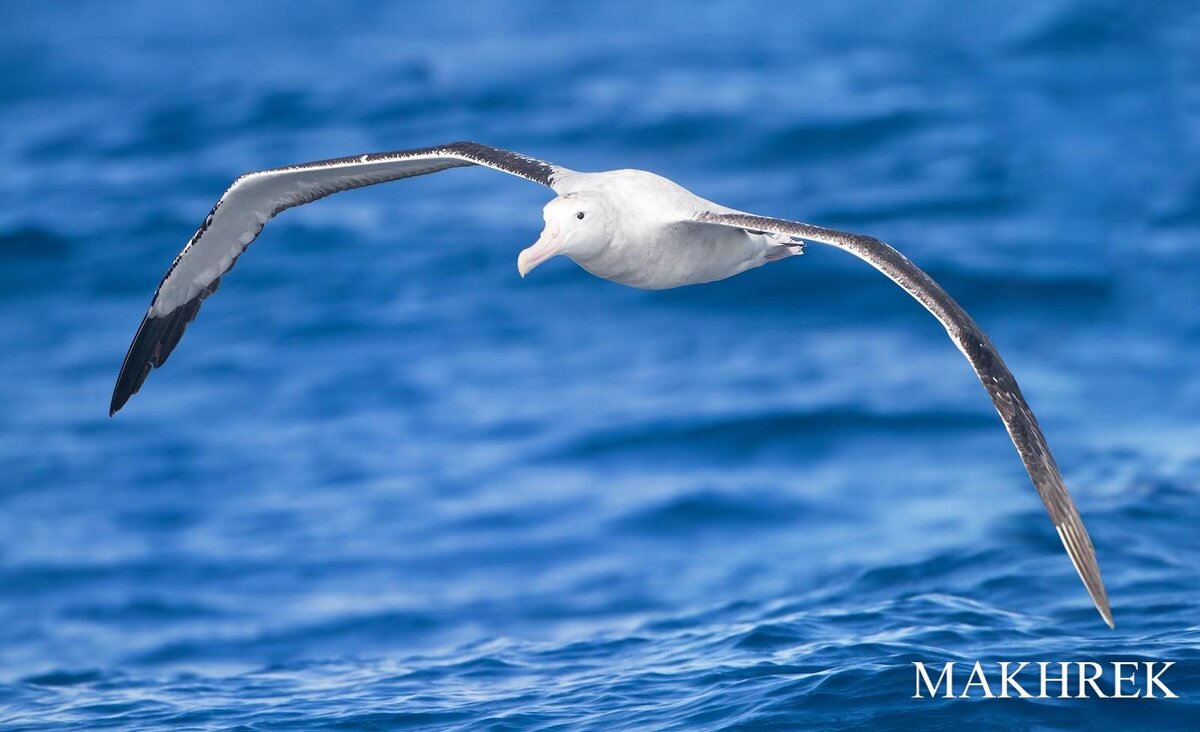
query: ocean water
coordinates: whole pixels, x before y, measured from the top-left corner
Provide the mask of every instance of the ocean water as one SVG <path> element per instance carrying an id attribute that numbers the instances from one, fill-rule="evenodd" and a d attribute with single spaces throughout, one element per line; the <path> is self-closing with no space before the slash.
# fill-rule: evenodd
<path id="1" fill-rule="evenodd" d="M 1056 1 L 1023 4 L 916 2 L 711 4 L 73 3 L 0 3 L 0 671 L 0 728 L 17 730 L 386 729 L 559 730 L 1190 728 L 1200 727 L 1200 164 L 1200 15 L 1192 4 Z M 462 170 L 339 195 L 275 219 L 202 312 L 174 356 L 114 420 L 107 403 L 121 359 L 161 274 L 232 178 L 247 169 L 460 139 L 508 147 L 579 169 L 649 168 L 730 206 L 869 233 L 893 243 L 936 277 L 990 332 L 1037 412 L 1095 542 L 1118 624 L 1108 631 L 1092 608 L 982 388 L 936 322 L 885 278 L 843 253 L 824 248 L 717 284 L 657 293 L 620 288 L 557 259 L 520 280 L 514 258 L 538 236 L 547 190 L 487 170 Z M 913 700 L 913 662 L 1173 660 L 1164 678 L 1180 700 Z"/>

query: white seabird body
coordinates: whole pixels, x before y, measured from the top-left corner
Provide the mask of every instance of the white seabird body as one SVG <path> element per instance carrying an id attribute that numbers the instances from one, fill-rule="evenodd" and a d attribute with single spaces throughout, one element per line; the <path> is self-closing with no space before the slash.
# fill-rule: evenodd
<path id="1" fill-rule="evenodd" d="M 561 179 L 562 196 L 548 204 L 544 212 L 548 229 L 559 219 L 560 229 L 570 224 L 570 217 L 580 212 L 573 203 L 583 197 L 600 197 L 594 215 L 602 218 L 604 246 L 585 252 L 562 252 L 591 274 L 624 285 L 645 289 L 665 289 L 723 279 L 802 251 L 790 236 L 750 232 L 743 229 L 712 226 L 697 221 L 705 213 L 739 213 L 697 196 L 669 179 L 646 171 L 628 169 L 597 173 L 573 173 Z"/>

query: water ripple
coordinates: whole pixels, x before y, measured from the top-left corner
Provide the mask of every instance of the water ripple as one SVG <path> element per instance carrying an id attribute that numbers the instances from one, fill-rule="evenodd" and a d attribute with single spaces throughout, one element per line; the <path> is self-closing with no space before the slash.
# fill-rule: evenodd
<path id="1" fill-rule="evenodd" d="M 1196 620 L 1200 509 L 1196 291 L 1198 86 L 1194 14 L 1183 5 L 1058 2 L 1020 8 L 943 1 L 732 5 L 667 2 L 641 8 L 635 23 L 621 4 L 411 6 L 362 0 L 337 6 L 128 1 L 115 4 L 0 4 L 0 147 L 0 421 L 0 728 L 16 730 L 168 729 L 661 730 L 790 729 L 1193 729 L 1200 714 L 1200 628 Z M 514 258 L 536 236 L 549 191 L 476 169 L 346 193 L 281 216 L 263 232 L 171 358 L 116 420 L 105 415 L 114 373 L 158 278 L 227 183 L 242 171 L 360 151 L 433 144 L 463 138 L 508 146 L 580 169 L 650 168 L 731 206 L 878 234 L 926 268 L 988 328 L 1036 410 L 1094 538 L 1117 619 L 1115 632 L 1100 623 L 978 381 L 929 315 L 868 266 L 826 248 L 710 286 L 641 293 L 599 281 L 558 259 L 521 281 Z M 1183 699 L 1142 703 L 1049 699 L 1020 704 L 913 698 L 913 661 L 1174 660 L 1168 680 Z"/>

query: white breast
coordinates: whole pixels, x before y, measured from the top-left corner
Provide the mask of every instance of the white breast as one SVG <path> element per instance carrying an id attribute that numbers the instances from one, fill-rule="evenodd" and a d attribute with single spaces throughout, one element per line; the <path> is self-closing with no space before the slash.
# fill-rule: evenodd
<path id="1" fill-rule="evenodd" d="M 663 289 L 724 279 L 790 253 L 782 239 L 770 235 L 754 234 L 735 228 L 708 225 L 695 220 L 701 213 L 737 213 L 731 209 L 700 198 L 672 181 L 646 171 L 621 170 L 579 175 L 570 183 L 575 190 L 590 190 L 605 193 L 619 213 L 612 222 L 613 236 L 610 245 L 594 256 L 574 261 L 593 275 L 626 285 L 646 289 Z"/>

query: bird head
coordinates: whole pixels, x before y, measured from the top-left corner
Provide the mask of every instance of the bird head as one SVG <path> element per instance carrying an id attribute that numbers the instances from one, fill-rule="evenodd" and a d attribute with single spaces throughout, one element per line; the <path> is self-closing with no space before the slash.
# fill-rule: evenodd
<path id="1" fill-rule="evenodd" d="M 562 195 L 549 202 L 543 209 L 545 227 L 536 243 L 522 251 L 518 258 L 518 271 L 522 277 L 546 260 L 561 254 L 569 257 L 578 262 L 592 257 L 608 245 L 612 238 L 607 205 L 599 193 L 580 192 Z"/>

